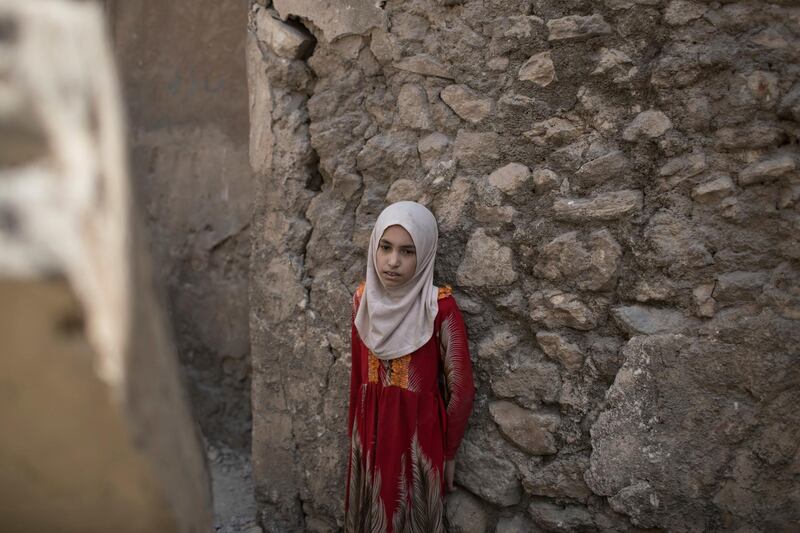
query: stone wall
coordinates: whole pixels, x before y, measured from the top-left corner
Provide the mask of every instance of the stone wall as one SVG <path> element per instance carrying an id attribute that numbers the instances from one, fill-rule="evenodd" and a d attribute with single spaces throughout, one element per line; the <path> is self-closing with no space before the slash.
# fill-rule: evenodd
<path id="1" fill-rule="evenodd" d="M 800 414 L 800 268 L 800 156 L 800 9 L 797 2 L 698 2 L 682 0 L 445 0 L 292 2 L 277 0 L 252 3 L 248 49 L 252 164 L 258 179 L 251 281 L 253 360 L 254 460 L 262 522 L 268 531 L 337 531 L 342 523 L 351 294 L 364 274 L 365 247 L 374 218 L 388 202 L 410 198 L 430 206 L 441 224 L 437 275 L 439 284 L 452 284 L 468 324 L 478 392 L 470 427 L 458 456 L 457 492 L 447 498 L 452 531 L 788 530 L 800 520 Z"/>
<path id="2" fill-rule="evenodd" d="M 147 228 L 157 262 L 157 272 L 165 292 L 183 366 L 188 376 L 194 409 L 207 439 L 246 450 L 250 439 L 250 370 L 247 292 L 253 183 L 248 163 L 247 140 L 249 126 L 244 49 L 248 1 L 242 0 L 219 2 L 213 0 L 160 2 L 105 0 L 130 118 L 130 142 L 135 190 L 146 215 Z"/>

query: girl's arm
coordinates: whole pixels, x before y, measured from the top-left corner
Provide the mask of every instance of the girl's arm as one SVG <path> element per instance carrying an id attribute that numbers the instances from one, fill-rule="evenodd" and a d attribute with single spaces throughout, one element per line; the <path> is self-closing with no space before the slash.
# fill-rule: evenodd
<path id="1" fill-rule="evenodd" d="M 361 293 L 363 289 L 361 285 L 353 296 L 353 308 L 351 320 L 351 372 L 350 391 L 348 421 L 348 436 L 352 437 L 352 432 L 354 419 L 361 386 L 361 367 L 359 346 L 361 341 L 354 323 L 355 317 L 360 301 Z"/>
<path id="2" fill-rule="evenodd" d="M 464 434 L 471 411 L 474 397 L 474 387 L 472 369 L 468 345 L 467 333 L 463 318 L 453 298 L 449 297 L 440 301 L 440 309 L 445 311 L 440 330 L 441 353 L 443 362 L 443 369 L 447 391 L 447 404 L 446 408 L 447 418 L 445 441 L 445 460 L 453 460 Z"/>

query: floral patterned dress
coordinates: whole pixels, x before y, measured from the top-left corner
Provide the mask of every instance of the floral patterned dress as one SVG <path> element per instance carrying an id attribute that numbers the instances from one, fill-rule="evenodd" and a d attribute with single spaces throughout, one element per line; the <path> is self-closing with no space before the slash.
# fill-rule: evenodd
<path id="1" fill-rule="evenodd" d="M 349 418 L 349 432 L 351 444 L 346 492 L 345 531 L 349 533 L 397 532 L 434 533 L 444 531 L 444 488 L 443 461 L 454 458 L 464 433 L 474 397 L 474 388 L 465 324 L 449 288 L 439 288 L 438 312 L 432 338 L 415 352 L 390 361 L 380 361 L 361 341 L 356 329 L 352 326 L 352 367 Z M 363 290 L 363 283 L 354 296 L 353 318 L 358 307 Z"/>

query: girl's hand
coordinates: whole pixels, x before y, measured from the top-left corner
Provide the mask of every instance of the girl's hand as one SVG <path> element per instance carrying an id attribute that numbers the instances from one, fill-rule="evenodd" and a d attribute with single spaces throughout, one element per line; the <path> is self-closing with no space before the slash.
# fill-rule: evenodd
<path id="1" fill-rule="evenodd" d="M 445 460 L 444 471 L 445 488 L 447 492 L 451 492 L 455 490 L 454 483 L 455 464 L 455 460 Z"/>

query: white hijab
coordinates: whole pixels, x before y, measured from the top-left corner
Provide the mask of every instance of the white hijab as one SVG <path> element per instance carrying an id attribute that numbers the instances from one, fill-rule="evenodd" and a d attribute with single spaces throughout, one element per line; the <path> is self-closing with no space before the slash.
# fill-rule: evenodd
<path id="1" fill-rule="evenodd" d="M 390 205 L 380 213 L 372 232 L 367 257 L 366 284 L 354 323 L 362 341 L 379 359 L 386 360 L 398 358 L 413 352 L 425 344 L 433 336 L 434 322 L 438 309 L 438 288 L 433 285 L 434 264 L 438 238 L 438 231 L 435 217 L 427 208 L 416 202 L 402 201 Z M 401 287 L 386 288 L 378 273 L 375 256 L 379 242 L 387 228 L 394 225 L 402 226 L 410 235 L 415 245 L 417 264 L 413 277 Z"/>

